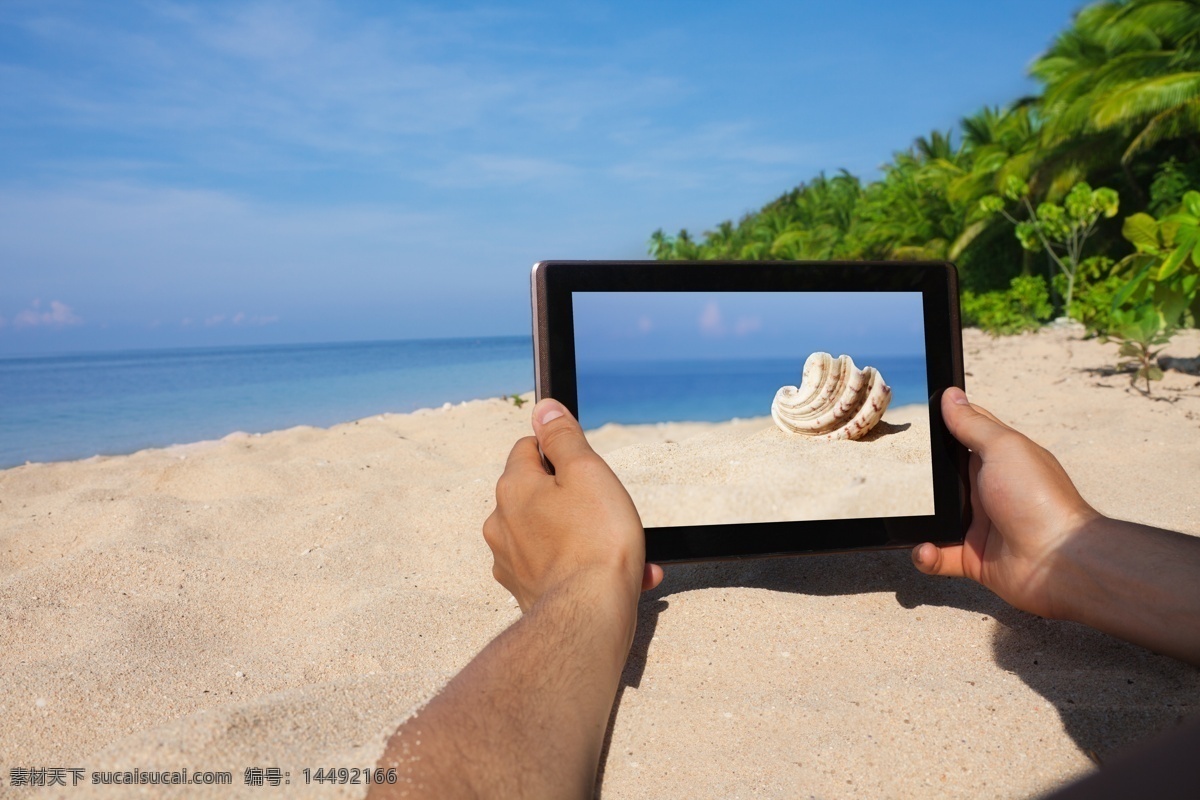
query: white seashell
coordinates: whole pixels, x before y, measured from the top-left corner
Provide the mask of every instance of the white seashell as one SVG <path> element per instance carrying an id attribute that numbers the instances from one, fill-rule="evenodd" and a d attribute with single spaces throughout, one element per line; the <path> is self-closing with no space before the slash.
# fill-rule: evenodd
<path id="1" fill-rule="evenodd" d="M 842 355 L 835 359 L 829 353 L 817 352 L 808 357 L 804 365 L 800 386 L 783 386 L 777 392 L 772 404 L 772 418 L 782 431 L 830 439 L 858 439 L 869 431 L 882 417 L 891 399 L 891 391 L 878 371 L 871 367 L 859 370 L 849 356 Z"/>

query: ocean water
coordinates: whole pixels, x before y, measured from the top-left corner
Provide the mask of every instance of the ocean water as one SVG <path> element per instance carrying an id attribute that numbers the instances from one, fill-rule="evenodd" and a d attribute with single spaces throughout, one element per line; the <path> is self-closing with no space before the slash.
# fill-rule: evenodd
<path id="1" fill-rule="evenodd" d="M 134 351 L 0 359 L 0 468 L 36 461 L 54 461 L 133 452 L 140 449 L 218 438 L 235 431 L 263 432 L 301 425 L 325 426 L 387 412 L 405 412 L 452 402 L 532 391 L 533 383 L 531 338 L 519 337 Z"/>
<path id="2" fill-rule="evenodd" d="M 580 421 L 588 429 L 610 422 L 628 424 L 680 421 L 718 421 L 769 415 L 772 401 L 779 386 L 799 384 L 802 364 L 794 359 L 731 359 L 727 360 L 657 360 L 608 362 L 599 360 L 578 366 L 577 375 Z M 924 356 L 878 357 L 864 356 L 855 363 L 874 366 L 893 390 L 892 406 L 929 402 Z"/>
<path id="3" fill-rule="evenodd" d="M 387 412 L 401 413 L 445 403 L 528 392 L 533 388 L 532 350 L 529 337 L 486 338 L 137 351 L 0 359 L 0 469 L 21 464 L 130 453 L 145 448 L 219 438 L 235 431 L 264 432 L 300 425 L 326 426 Z M 582 366 L 578 375 L 581 421 L 587 429 L 611 422 L 717 421 L 767 415 L 775 392 L 781 385 L 798 382 L 800 365 L 793 360 L 741 360 L 594 362 Z M 893 389 L 893 404 L 926 403 L 927 393 L 923 358 L 863 358 L 881 371 Z"/>

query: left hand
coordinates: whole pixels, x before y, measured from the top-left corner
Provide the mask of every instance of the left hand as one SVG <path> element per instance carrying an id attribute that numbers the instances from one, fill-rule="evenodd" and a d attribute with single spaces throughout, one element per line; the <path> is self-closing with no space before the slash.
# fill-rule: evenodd
<path id="1" fill-rule="evenodd" d="M 660 566 L 645 564 L 644 530 L 633 502 L 615 474 L 588 443 L 578 422 L 563 405 L 552 399 L 544 399 L 533 408 L 533 427 L 536 437 L 525 437 L 516 443 L 496 487 L 497 507 L 483 525 L 484 538 L 494 554 L 493 577 L 514 595 L 523 611 L 528 612 L 544 594 L 556 587 L 580 578 L 599 579 L 619 591 L 628 591 L 635 605 L 637 592 L 657 586 L 663 574 Z M 556 470 L 554 476 L 545 472 L 538 451 L 538 444 Z"/>

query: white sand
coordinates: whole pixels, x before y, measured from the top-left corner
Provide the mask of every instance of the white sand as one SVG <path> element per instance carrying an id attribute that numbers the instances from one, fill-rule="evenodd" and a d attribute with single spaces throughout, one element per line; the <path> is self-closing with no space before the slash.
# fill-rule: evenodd
<path id="1" fill-rule="evenodd" d="M 528 409 L 493 399 L 435 411 L 377 417 L 324 430 L 307 428 L 72 463 L 24 466 L 0 472 L 0 796 L 34 796 L 8 786 L 11 767 L 229 770 L 235 785 L 174 792 L 145 786 L 143 796 L 357 797 L 363 787 L 303 786 L 302 768 L 371 766 L 397 723 L 520 613 L 496 583 L 479 527 L 493 506 L 493 485 L 513 440 L 528 433 Z M 604 764 L 600 791 L 607 797 L 1027 797 L 1057 786 L 1150 732 L 1170 727 L 1200 704 L 1200 670 L 1074 625 L 1047 621 L 1013 610 L 973 583 L 920 576 L 902 551 L 673 567 L 662 587 L 645 597 Z M 1173 372 L 1145 399 L 1120 375 L 1104 375 L 1117 349 L 1061 330 L 995 341 L 970 330 L 965 339 L 971 397 L 1055 451 L 1089 500 L 1106 513 L 1200 535 L 1200 378 Z M 288 769 L 293 784 L 275 790 L 242 785 L 246 767 Z M 653 504 L 654 460 L 629 458 L 628 468 L 641 475 L 644 515 L 672 513 Z M 637 432 L 607 431 L 597 445 L 618 462 Z M 69 798 L 135 796 L 129 787 L 60 790 Z M 1179 357 L 1200 354 L 1200 332 L 1187 332 L 1168 348 Z"/>
<path id="2" fill-rule="evenodd" d="M 925 406 L 906 406 L 888 410 L 881 422 L 861 441 L 830 441 L 782 432 L 769 417 L 715 424 L 691 423 L 627 426 L 610 425 L 588 434 L 593 446 L 605 456 L 634 499 L 646 527 L 925 515 L 934 514 L 928 411 Z"/>

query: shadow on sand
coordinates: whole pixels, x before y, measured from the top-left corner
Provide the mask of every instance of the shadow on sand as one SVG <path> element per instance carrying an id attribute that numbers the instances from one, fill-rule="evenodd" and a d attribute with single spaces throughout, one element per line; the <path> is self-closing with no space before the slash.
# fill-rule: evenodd
<path id="1" fill-rule="evenodd" d="M 891 435 L 897 434 L 905 431 L 912 427 L 912 423 L 907 423 L 893 424 L 881 420 L 857 441 L 870 442 Z"/>
<path id="2" fill-rule="evenodd" d="M 670 566 L 663 585 L 641 597 L 637 631 L 609 721 L 596 784 L 599 795 L 612 735 L 626 686 L 639 687 L 659 616 L 669 609 L 669 595 L 698 589 L 742 587 L 823 596 L 892 592 L 901 607 L 946 606 L 992 617 L 1001 625 L 991 644 L 996 665 L 1015 674 L 1056 708 L 1066 731 L 1086 755 L 1101 764 L 1115 751 L 1180 723 L 1200 706 L 1197 668 L 1116 639 L 1075 623 L 1048 620 L 1017 610 L 971 580 L 927 577 L 912 567 L 908 550 L 833 555 L 676 565 Z"/>

